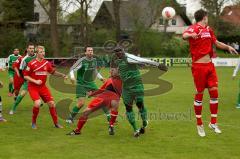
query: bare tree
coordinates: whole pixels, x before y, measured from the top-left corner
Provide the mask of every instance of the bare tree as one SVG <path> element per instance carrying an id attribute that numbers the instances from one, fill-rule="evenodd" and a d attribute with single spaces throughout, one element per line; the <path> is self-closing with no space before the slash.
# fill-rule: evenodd
<path id="1" fill-rule="evenodd" d="M 39 3 L 45 11 L 49 17 L 50 23 L 50 28 L 51 42 L 51 46 L 53 50 L 53 56 L 55 56 L 55 57 L 59 56 L 59 40 L 57 22 L 58 24 L 57 15 L 58 2 L 59 4 L 58 0 L 47 0 L 49 1 L 38 0 Z M 49 5 L 49 10 L 48 8 Z"/>
<path id="2" fill-rule="evenodd" d="M 115 31 L 116 41 L 120 41 L 121 39 L 121 34 L 120 19 L 120 14 L 121 0 L 112 0 L 113 4 L 113 8 L 115 21 Z"/>

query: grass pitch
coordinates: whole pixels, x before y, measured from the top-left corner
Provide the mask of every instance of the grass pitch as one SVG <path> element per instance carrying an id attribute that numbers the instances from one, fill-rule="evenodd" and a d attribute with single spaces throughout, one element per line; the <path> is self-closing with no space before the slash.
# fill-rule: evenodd
<path id="1" fill-rule="evenodd" d="M 118 122 L 115 128 L 116 132 L 115 136 L 108 136 L 108 125 L 104 115 L 93 118 L 87 122 L 80 136 L 66 136 L 65 134 L 74 129 L 76 125 L 68 125 L 60 118 L 60 122 L 64 127 L 64 129 L 54 129 L 46 104 L 41 108 L 38 120 L 38 130 L 31 130 L 31 110 L 33 104 L 28 94 L 20 104 L 16 114 L 12 116 L 7 114 L 13 102 L 12 98 L 7 96 L 7 72 L 0 72 L 0 78 L 4 83 L 4 88 L 0 90 L 3 101 L 3 115 L 9 121 L 5 123 L 0 123 L 0 158 L 3 159 L 56 159 L 83 158 L 105 159 L 116 158 L 127 159 L 166 158 L 190 159 L 209 158 L 215 158 L 219 159 L 224 158 L 238 159 L 240 155 L 240 126 L 239 122 L 240 118 L 240 110 L 235 108 L 238 89 L 238 80 L 232 81 L 231 77 L 233 68 L 217 68 L 219 80 L 219 125 L 223 133 L 218 135 L 209 130 L 207 126 L 210 119 L 209 104 L 209 98 L 206 90 L 204 98 L 203 117 L 207 137 L 201 139 L 197 134 L 193 109 L 193 102 L 194 86 L 192 80 L 190 68 L 179 67 L 181 68 L 172 68 L 160 78 L 168 81 L 173 84 L 173 90 L 159 96 L 145 97 L 145 104 L 148 109 L 150 121 L 146 134 L 134 139 L 132 130 L 124 115 L 125 113 L 124 105 L 121 103 Z M 64 94 L 52 89 L 51 90 L 56 102 L 67 97 L 75 99 L 75 95 L 71 94 Z M 107 72 L 105 69 L 104 73 L 106 76 Z M 140 126 L 140 120 L 138 122 Z"/>

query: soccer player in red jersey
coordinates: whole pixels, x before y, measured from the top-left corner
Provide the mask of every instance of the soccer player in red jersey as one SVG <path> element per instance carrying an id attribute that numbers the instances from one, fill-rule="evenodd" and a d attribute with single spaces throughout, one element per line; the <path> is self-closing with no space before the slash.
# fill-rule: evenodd
<path id="1" fill-rule="evenodd" d="M 34 102 L 32 118 L 32 128 L 37 130 L 36 121 L 41 103 L 40 96 L 44 102 L 48 104 L 50 113 L 52 117 L 54 124 L 56 128 L 64 128 L 58 123 L 58 119 L 54 101 L 49 89 L 48 88 L 45 83 L 46 83 L 48 73 L 67 79 L 67 76 L 59 72 L 55 71 L 50 62 L 44 59 L 45 53 L 44 47 L 42 46 L 37 46 L 36 49 L 36 59 L 34 59 L 30 62 L 28 64 L 26 70 L 22 73 L 24 74 L 24 78 L 28 81 L 28 90 L 31 97 Z"/>
<path id="2" fill-rule="evenodd" d="M 211 59 L 213 55 L 213 45 L 220 49 L 227 50 L 232 54 L 237 54 L 236 50 L 230 46 L 218 41 L 215 36 L 213 31 L 208 25 L 208 16 L 206 11 L 201 9 L 196 11 L 194 15 L 196 23 L 188 28 L 183 34 L 183 39 L 188 40 L 190 45 L 190 50 L 192 58 L 192 74 L 194 81 L 196 89 L 194 104 L 194 108 L 197 121 L 197 127 L 198 133 L 201 137 L 205 137 L 205 133 L 201 116 L 202 108 L 202 103 L 203 95 L 205 88 L 207 88 L 210 96 L 210 104 L 211 120 L 209 126 L 213 131 L 217 133 L 222 133 L 217 124 L 218 102 L 218 81 L 215 68 L 213 63 L 212 63 Z"/>
<path id="3" fill-rule="evenodd" d="M 114 135 L 114 124 L 118 115 L 118 108 L 120 99 L 122 92 L 122 82 L 118 74 L 118 69 L 116 68 L 111 68 L 110 71 L 111 77 L 103 84 L 99 90 L 92 92 L 89 93 L 89 96 L 93 96 L 95 97 L 90 103 L 86 109 L 83 112 L 78 121 L 77 128 L 71 132 L 66 135 L 79 135 L 83 127 L 87 120 L 89 115 L 98 110 L 103 108 L 104 107 L 111 110 L 111 117 L 109 123 L 109 135 Z"/>

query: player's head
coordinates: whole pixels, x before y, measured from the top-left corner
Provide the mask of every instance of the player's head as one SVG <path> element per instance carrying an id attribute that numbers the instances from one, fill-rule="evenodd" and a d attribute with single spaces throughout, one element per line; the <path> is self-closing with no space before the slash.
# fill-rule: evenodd
<path id="1" fill-rule="evenodd" d="M 204 24 L 208 24 L 208 14 L 205 10 L 201 9 L 199 10 L 198 10 L 194 13 L 194 17 L 196 22 L 203 22 Z"/>
<path id="2" fill-rule="evenodd" d="M 27 46 L 27 51 L 29 55 L 34 55 L 34 44 L 33 43 L 29 43 Z"/>
<path id="3" fill-rule="evenodd" d="M 117 67 L 111 67 L 110 70 L 110 76 L 113 77 L 119 76 L 118 69 Z"/>
<path id="4" fill-rule="evenodd" d="M 120 46 L 119 46 L 115 47 L 115 49 L 113 51 L 116 55 L 118 58 L 123 58 L 124 56 L 124 49 Z"/>
<path id="5" fill-rule="evenodd" d="M 85 54 L 88 58 L 92 58 L 93 56 L 93 48 L 89 46 L 85 47 Z"/>
<path id="6" fill-rule="evenodd" d="M 14 56 L 15 55 L 18 55 L 19 53 L 19 49 L 17 48 L 16 47 L 13 51 Z"/>
<path id="7" fill-rule="evenodd" d="M 36 52 L 38 60 L 39 59 L 44 59 L 45 55 L 45 50 L 44 46 L 40 46 L 40 45 L 36 47 Z"/>

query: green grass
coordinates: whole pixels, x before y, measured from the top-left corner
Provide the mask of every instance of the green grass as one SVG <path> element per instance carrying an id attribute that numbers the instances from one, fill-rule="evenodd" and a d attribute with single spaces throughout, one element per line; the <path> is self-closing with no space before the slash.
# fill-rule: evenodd
<path id="1" fill-rule="evenodd" d="M 47 159 L 78 158 L 83 159 L 87 158 L 108 159 L 112 158 L 131 159 L 162 158 L 194 159 L 205 158 L 214 158 L 221 159 L 230 158 L 237 159 L 240 155 L 240 126 L 239 122 L 240 116 L 240 110 L 235 109 L 236 100 L 238 88 L 238 80 L 232 81 L 231 76 L 233 68 L 217 68 L 219 80 L 220 101 L 219 112 L 219 123 L 223 133 L 219 135 L 213 133 L 207 127 L 210 115 L 208 102 L 209 100 L 208 95 L 204 96 L 204 104 L 203 117 L 207 135 L 204 139 L 198 136 L 196 131 L 194 114 L 192 109 L 194 89 L 190 68 L 170 68 L 169 72 L 159 78 L 172 82 L 174 86 L 172 90 L 160 96 L 149 97 L 145 98 L 145 103 L 151 116 L 151 120 L 146 134 L 137 139 L 132 136 L 133 134 L 131 127 L 124 117 L 125 110 L 123 105 L 121 104 L 119 117 L 115 136 L 109 136 L 107 130 L 107 124 L 104 116 L 99 116 L 90 120 L 85 126 L 80 136 L 69 137 L 64 135 L 76 127 L 74 126 L 66 125 L 63 120 L 59 121 L 66 127 L 63 129 L 54 129 L 52 123 L 47 106 L 42 107 L 38 119 L 38 130 L 32 130 L 30 125 L 32 102 L 28 95 L 22 102 L 18 108 L 17 114 L 13 116 L 8 115 L 9 108 L 13 102 L 11 98 L 7 96 L 7 73 L 0 72 L 0 78 L 6 86 L 0 91 L 3 99 L 4 117 L 9 121 L 5 123 L 0 123 L 0 159 L 40 159 L 42 158 Z M 52 89 L 56 102 L 67 97 L 75 98 L 75 96 L 70 94 L 63 94 Z M 149 88 L 153 86 L 149 85 Z"/>

